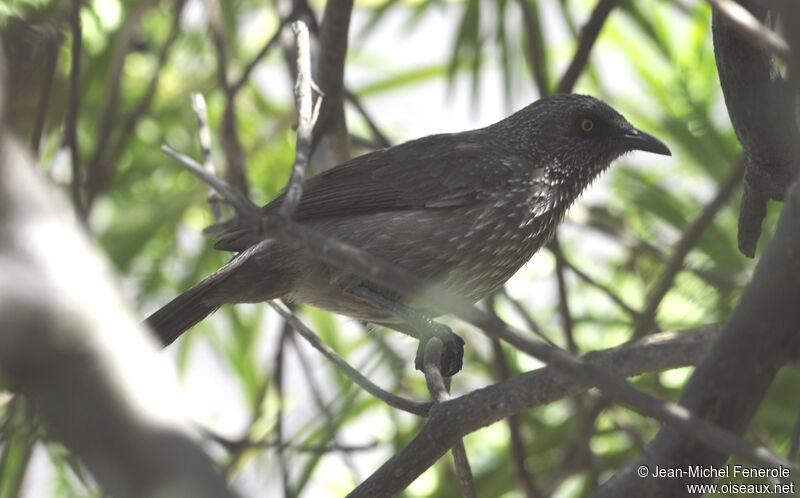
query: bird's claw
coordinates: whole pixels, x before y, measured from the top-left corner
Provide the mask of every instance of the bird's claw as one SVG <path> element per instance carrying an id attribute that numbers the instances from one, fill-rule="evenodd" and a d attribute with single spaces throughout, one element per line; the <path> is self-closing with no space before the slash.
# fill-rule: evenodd
<path id="1" fill-rule="evenodd" d="M 427 343 L 432 337 L 437 337 L 442 341 L 443 345 L 440 366 L 442 376 L 447 377 L 451 377 L 461 370 L 463 362 L 464 346 L 465 343 L 463 339 L 452 331 L 449 327 L 436 323 L 431 336 L 420 341 L 415 360 L 415 365 L 416 369 L 424 372 L 424 354 Z"/>

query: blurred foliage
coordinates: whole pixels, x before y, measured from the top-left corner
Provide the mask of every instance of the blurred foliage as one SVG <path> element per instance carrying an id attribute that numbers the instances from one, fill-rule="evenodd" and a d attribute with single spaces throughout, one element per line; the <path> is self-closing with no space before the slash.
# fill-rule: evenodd
<path id="1" fill-rule="evenodd" d="M 193 157 L 201 156 L 188 94 L 199 91 L 206 96 L 214 135 L 214 161 L 226 164 L 218 136 L 226 101 L 217 76 L 217 55 L 209 33 L 204 2 L 91 0 L 81 8 L 83 40 L 77 131 L 83 167 L 96 157 L 111 176 L 88 213 L 90 232 L 119 271 L 126 291 L 143 316 L 220 266 L 228 256 L 213 250 L 199 232 L 211 222 L 204 186 L 166 158 L 158 147 L 165 143 Z M 612 168 L 598 193 L 576 207 L 560 236 L 567 260 L 639 310 L 682 231 L 701 211 L 738 158 L 739 148 L 722 103 L 710 38 L 710 10 L 704 2 L 622 1 L 607 21 L 576 89 L 608 100 L 638 126 L 667 141 L 675 155 L 665 166 L 650 169 L 622 163 Z M 243 496 L 275 495 L 284 481 L 289 495 L 341 496 L 414 436 L 423 422 L 371 398 L 284 328 L 265 305 L 224 309 L 172 346 L 197 422 L 219 437 L 209 445 Z M 575 51 L 577 35 L 595 3 L 583 0 L 402 1 L 356 2 L 363 28 L 350 36 L 362 41 L 347 54 L 350 65 L 371 68 L 372 80 L 351 89 L 364 104 L 416 90 L 420 85 L 453 87 L 467 80 L 474 103 L 484 95 L 488 74 L 499 74 L 506 104 L 519 106 L 519 94 L 534 88 L 520 5 L 534 10 L 534 37 L 543 45 L 544 81 L 553 89 Z M 540 490 L 565 496 L 587 496 L 597 483 L 637 455 L 659 426 L 631 412 L 587 394 L 580 403 L 567 399 L 519 414 L 526 464 Z M 44 172 L 69 195 L 70 163 L 63 142 L 71 63 L 70 1 L 14 0 L 0 3 L 0 35 L 11 66 L 11 123 L 22 140 L 30 140 L 43 94 L 50 97 L 41 141 L 35 148 Z M 276 48 L 263 59 L 235 99 L 236 120 L 253 198 L 261 203 L 273 197 L 286 182 L 294 153 L 294 106 L 290 82 L 282 52 Z M 739 190 L 710 224 L 659 308 L 656 321 L 662 329 L 689 328 L 726 320 L 754 264 L 735 249 Z M 0 404 L 0 497 L 35 489 L 56 496 L 91 496 L 98 493 L 60 446 L 49 438 L 24 400 L 13 398 Z M 415 345 L 395 333 L 369 328 L 315 309 L 300 309 L 302 318 L 326 343 L 381 386 L 400 395 L 428 399 L 423 378 L 411 370 Z M 576 343 L 583 351 L 607 348 L 630 338 L 634 320 L 599 289 L 567 272 Z M 275 9 L 255 0 L 219 2 L 230 81 L 235 80 L 280 24 Z M 509 426 L 499 422 L 465 439 L 480 496 L 522 496 L 509 461 Z M 543 251 L 511 281 L 508 289 L 555 343 L 565 343 L 556 297 L 552 257 Z M 761 408 L 751 436 L 785 454 L 796 408 L 797 375 L 782 374 Z M 393 15 L 404 20 L 402 30 L 441 43 L 442 33 L 450 34 L 450 57 L 432 64 L 398 68 L 386 63 L 400 47 L 369 43 Z M 453 393 L 463 393 L 497 380 L 486 338 L 458 322 L 448 322 L 467 340 L 466 370 L 454 379 Z M 449 458 L 442 459 L 406 491 L 407 496 L 460 496 Z M 637 386 L 674 401 L 689 373 L 682 370 L 635 378 Z M 539 365 L 531 359 L 505 347 L 512 376 Z M 502 317 L 523 324 L 506 298 L 498 297 L 495 304 Z M 780 206 L 772 205 L 762 233 L 771 234 Z M 394 142 L 414 137 L 392 134 L 394 123 L 375 119 Z M 355 109 L 347 108 L 353 130 L 368 130 Z M 47 54 L 56 56 L 51 90 L 47 93 Z M 28 473 L 36 447 L 50 459 Z M 587 420 L 593 432 L 582 442 L 578 424 Z M 454 24 L 445 27 L 423 21 L 443 15 Z M 343 452 L 335 447 L 365 444 L 366 449 Z M 176 16 L 181 16 L 174 42 L 171 36 Z M 318 16 L 323 2 L 312 3 Z"/>

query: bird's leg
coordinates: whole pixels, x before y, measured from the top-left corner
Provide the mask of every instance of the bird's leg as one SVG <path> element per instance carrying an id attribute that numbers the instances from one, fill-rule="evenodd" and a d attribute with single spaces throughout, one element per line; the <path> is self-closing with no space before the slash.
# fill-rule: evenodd
<path id="1" fill-rule="evenodd" d="M 406 306 L 381 294 L 363 286 L 358 286 L 348 291 L 354 295 L 369 302 L 374 305 L 385 310 L 401 319 L 406 323 L 381 323 L 379 324 L 399 331 L 416 338 L 420 341 L 415 360 L 415 367 L 419 370 L 423 370 L 423 359 L 425 346 L 430 338 L 437 337 L 443 342 L 444 348 L 440 367 L 443 375 L 449 377 L 458 372 L 462 366 L 464 341 L 447 326 L 437 322 Z"/>

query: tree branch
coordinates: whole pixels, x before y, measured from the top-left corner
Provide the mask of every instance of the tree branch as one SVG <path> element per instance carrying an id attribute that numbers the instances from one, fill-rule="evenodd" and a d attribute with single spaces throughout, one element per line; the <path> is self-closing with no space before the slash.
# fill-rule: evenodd
<path id="1" fill-rule="evenodd" d="M 592 12 L 589 19 L 581 30 L 575 55 L 560 81 L 555 93 L 571 93 L 576 82 L 580 74 L 588 62 L 589 55 L 605 22 L 618 0 L 598 0 L 596 7 Z"/>
<path id="2" fill-rule="evenodd" d="M 471 432 L 525 410 L 585 391 L 591 384 L 575 380 L 551 367 L 544 367 L 448 401 L 434 407 L 425 426 L 411 442 L 351 493 L 350 497 L 384 496 L 399 492 L 429 467 L 460 438 Z M 602 370 L 624 377 L 639 375 L 647 371 L 658 371 L 691 364 L 701 358 L 705 350 L 704 344 L 710 343 L 718 331 L 717 326 L 679 333 L 665 333 L 604 351 L 589 353 L 582 358 Z"/>
<path id="3" fill-rule="evenodd" d="M 327 0 L 320 30 L 319 47 L 320 45 L 317 81 L 325 99 L 320 112 L 319 122 L 314 134 L 312 149 L 316 147 L 321 139 L 325 139 L 328 149 L 324 169 L 350 159 L 349 142 L 343 105 L 344 89 L 344 67 L 348 44 L 348 33 L 353 0 Z"/>
<path id="4" fill-rule="evenodd" d="M 280 301 L 273 301 L 269 303 L 291 326 L 297 332 L 312 346 L 316 349 L 349 378 L 363 389 L 388 405 L 401 410 L 421 416 L 427 416 L 430 409 L 431 403 L 424 403 L 406 399 L 395 395 L 384 390 L 365 377 L 356 369 L 350 365 L 318 337 L 307 327 Z"/>
<path id="5" fill-rule="evenodd" d="M 319 105 L 324 102 L 323 96 L 318 97 L 315 109 L 312 111 L 311 55 L 308 29 L 302 21 L 295 21 L 292 26 L 297 42 L 297 64 L 298 74 L 294 90 L 298 115 L 297 135 L 295 153 L 295 158 L 289 182 L 286 188 L 286 195 L 280 210 L 280 214 L 288 219 L 292 217 L 301 199 L 303 186 L 310 155 L 312 135 L 315 122 L 318 116 Z"/>
<path id="6" fill-rule="evenodd" d="M 217 57 L 217 73 L 219 83 L 225 95 L 225 104 L 222 120 L 220 124 L 220 136 L 226 161 L 225 176 L 228 182 L 241 192 L 247 196 L 249 189 L 245 169 L 245 156 L 239 135 L 235 109 L 235 101 L 236 93 L 229 82 L 228 73 L 228 53 L 221 19 L 219 0 L 215 0 L 209 10 L 209 25 Z"/>
<path id="7" fill-rule="evenodd" d="M 748 426 L 778 370 L 800 351 L 800 335 L 796 329 L 800 319 L 800 254 L 797 250 L 800 245 L 800 188 L 796 183 L 789 193 L 774 235 L 755 271 L 753 278 L 717 339 L 684 388 L 679 403 L 694 413 L 736 434 L 741 434 Z M 707 468 L 721 466 L 731 454 L 719 447 L 712 448 L 695 439 L 678 433 L 671 427 L 664 427 L 648 446 L 640 459 L 621 470 L 601 489 L 597 496 L 631 496 L 670 497 L 686 495 L 687 478 L 665 479 L 640 478 L 635 473 L 638 465 L 659 465 L 663 468 L 676 468 L 690 464 Z M 692 483 L 711 482 L 707 479 L 691 478 Z"/>
<path id="8" fill-rule="evenodd" d="M 728 26 L 734 30 L 742 37 L 752 44 L 765 50 L 769 53 L 777 56 L 787 62 L 792 58 L 788 43 L 768 28 L 746 8 L 734 0 L 707 0 L 717 14 L 723 17 Z"/>
<path id="9" fill-rule="evenodd" d="M 232 496 L 211 460 L 192 439 L 175 402 L 178 398 L 174 378 L 149 335 L 126 308 L 108 271 L 109 265 L 74 227 L 63 223 L 50 203 L 54 193 L 45 191 L 22 147 L 15 143 L 0 128 L 0 275 L 0 373 L 13 390 L 30 398 L 54 433 L 87 467 L 106 494 L 123 497 L 167 495 L 222 497 Z"/>
<path id="10" fill-rule="evenodd" d="M 753 258 L 761 229 L 761 224 L 766 214 L 766 206 L 769 199 L 782 200 L 800 168 L 800 140 L 796 123 L 794 90 L 781 77 L 775 62 L 769 55 L 746 39 L 737 30 L 738 23 L 731 25 L 717 7 L 712 12 L 712 29 L 717 67 L 725 101 L 732 124 L 743 149 L 745 160 L 744 194 L 742 198 L 739 219 L 739 250 L 746 255 Z M 763 20 L 768 12 L 751 0 L 740 0 L 739 10 L 745 8 L 759 20 Z M 720 5 L 729 5 L 733 2 L 725 2 Z"/>
<path id="11" fill-rule="evenodd" d="M 435 337 L 427 342 L 425 346 L 423 366 L 427 385 L 430 393 L 436 403 L 440 403 L 450 399 L 449 389 L 450 385 L 449 378 L 445 379 L 442 375 L 440 368 L 442 357 L 443 342 Z M 456 471 L 464 498 L 476 498 L 477 494 L 474 481 L 462 439 L 458 439 L 452 447 L 451 452 L 453 456 Z"/>

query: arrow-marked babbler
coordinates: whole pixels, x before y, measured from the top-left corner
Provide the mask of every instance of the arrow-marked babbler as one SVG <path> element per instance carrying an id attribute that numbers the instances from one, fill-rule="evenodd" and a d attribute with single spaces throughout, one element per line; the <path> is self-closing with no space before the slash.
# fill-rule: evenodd
<path id="1" fill-rule="evenodd" d="M 563 94 L 543 98 L 491 126 L 471 131 L 429 136 L 357 157 L 308 179 L 293 220 L 306 227 L 359 248 L 441 286 L 473 303 L 497 290 L 551 238 L 572 203 L 586 187 L 620 155 L 635 150 L 671 155 L 669 149 L 658 139 L 633 127 L 624 117 L 602 101 L 585 95 Z M 147 321 L 166 345 L 221 306 L 239 303 L 256 303 L 279 298 L 310 305 L 361 320 L 389 326 L 424 340 L 434 334 L 445 340 L 442 374 L 451 375 L 460 369 L 464 342 L 446 327 L 426 319 L 440 315 L 423 296 L 401 295 L 366 281 L 345 270 L 321 263 L 272 239 L 264 239 L 247 226 L 234 224 L 218 234 L 216 248 L 236 253 L 226 265 L 151 315 Z M 262 208 L 266 213 L 280 210 L 282 194 Z"/>

